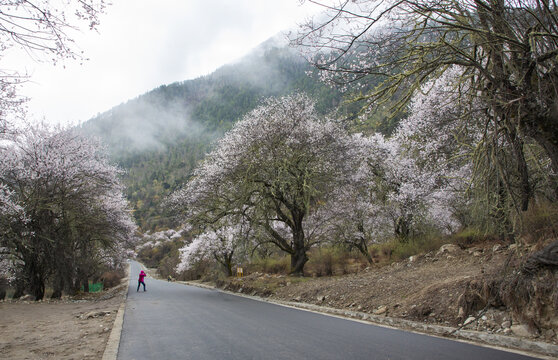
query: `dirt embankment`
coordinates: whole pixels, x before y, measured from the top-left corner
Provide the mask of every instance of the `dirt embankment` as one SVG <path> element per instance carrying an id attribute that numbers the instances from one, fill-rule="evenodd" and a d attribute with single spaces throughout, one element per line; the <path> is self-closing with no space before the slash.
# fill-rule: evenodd
<path id="1" fill-rule="evenodd" d="M 0 302 L 0 359 L 101 359 L 119 308 L 124 299 L 127 288 L 127 280 L 120 285 L 104 292 L 88 294 L 77 297 L 35 302 L 22 300 Z"/>
<path id="2" fill-rule="evenodd" d="M 516 281 L 522 276 L 517 272 L 521 251 L 515 245 L 507 246 L 487 244 L 462 250 L 457 245 L 444 245 L 437 251 L 417 256 L 384 267 L 369 267 L 356 274 L 317 278 L 294 278 L 286 276 L 254 273 L 241 279 L 231 280 L 221 286 L 228 290 L 267 297 L 275 300 L 306 303 L 376 315 L 394 317 L 419 322 L 519 337 L 558 345 L 558 270 L 545 270 L 520 284 Z M 515 294 L 523 299 L 510 299 Z M 549 284 L 543 292 L 542 284 Z"/>

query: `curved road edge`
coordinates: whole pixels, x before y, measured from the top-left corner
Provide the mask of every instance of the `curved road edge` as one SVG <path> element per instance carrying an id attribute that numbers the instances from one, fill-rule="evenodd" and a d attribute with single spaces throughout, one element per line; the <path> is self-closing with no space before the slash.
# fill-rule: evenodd
<path id="1" fill-rule="evenodd" d="M 124 282 L 124 281 L 129 285 L 125 287 L 124 295 L 122 297 L 122 301 L 118 310 L 115 320 L 113 324 L 112 329 L 103 354 L 102 360 L 116 360 L 117 358 L 120 341 L 121 334 L 123 326 L 123 322 L 125 310 L 128 291 L 129 286 L 130 270 L 130 266 L 129 262 L 126 271 L 126 277 L 121 281 Z"/>
<path id="2" fill-rule="evenodd" d="M 374 325 L 398 329 L 438 337 L 451 339 L 457 341 L 471 343 L 478 346 L 489 347 L 510 352 L 514 352 L 544 359 L 556 359 L 558 352 L 558 345 L 541 342 L 508 336 L 466 330 L 445 326 L 428 324 L 402 319 L 376 315 L 360 312 L 327 307 L 304 303 L 275 300 L 220 289 L 210 285 L 193 282 L 183 281 L 177 281 L 175 282 L 187 285 L 213 289 L 233 295 L 245 297 L 260 301 L 272 303 L 283 306 L 291 307 L 327 315 L 339 317 L 362 322 Z"/>

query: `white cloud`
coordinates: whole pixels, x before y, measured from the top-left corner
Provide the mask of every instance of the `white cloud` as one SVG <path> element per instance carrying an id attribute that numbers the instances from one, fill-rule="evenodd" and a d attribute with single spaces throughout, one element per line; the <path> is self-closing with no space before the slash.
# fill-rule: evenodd
<path id="1" fill-rule="evenodd" d="M 52 123 L 73 124 L 83 121 L 120 103 L 144 93 L 160 85 L 189 79 L 208 74 L 217 68 L 242 56 L 260 43 L 281 31 L 292 27 L 310 12 L 320 9 L 308 3 L 301 7 L 298 0 L 123 0 L 119 0 L 109 7 L 106 15 L 102 17 L 98 33 L 85 30 L 75 36 L 76 43 L 90 60 L 81 65 L 77 62 L 69 62 L 55 67 L 50 64 L 31 61 L 28 56 L 18 56 L 13 54 L 3 61 L 1 66 L 29 72 L 32 76 L 31 81 L 23 88 L 23 93 L 31 98 L 29 105 L 30 113 L 36 118 L 43 118 Z"/>

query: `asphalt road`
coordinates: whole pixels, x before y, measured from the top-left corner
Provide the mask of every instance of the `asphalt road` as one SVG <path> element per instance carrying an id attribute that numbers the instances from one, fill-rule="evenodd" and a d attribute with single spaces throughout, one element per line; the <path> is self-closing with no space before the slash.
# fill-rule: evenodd
<path id="1" fill-rule="evenodd" d="M 281 306 L 202 288 L 187 286 L 181 284 L 146 278 L 147 292 L 136 292 L 137 278 L 141 267 L 134 261 L 131 267 L 131 277 L 118 356 L 119 360 L 140 359 L 316 359 L 324 360 L 329 359 L 481 359 L 531 359 L 526 356 L 444 339 L 382 327 Z"/>

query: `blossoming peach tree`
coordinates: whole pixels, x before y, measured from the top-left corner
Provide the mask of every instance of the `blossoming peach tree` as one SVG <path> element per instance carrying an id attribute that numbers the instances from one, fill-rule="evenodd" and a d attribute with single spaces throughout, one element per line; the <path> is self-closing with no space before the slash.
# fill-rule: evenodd
<path id="1" fill-rule="evenodd" d="M 203 260 L 214 260 L 221 265 L 227 275 L 232 277 L 233 273 L 233 266 L 240 263 L 245 259 L 253 240 L 250 224 L 244 219 L 237 217 L 228 217 L 220 220 L 219 224 L 215 224 L 209 227 L 202 233 L 193 239 L 191 242 L 180 249 L 180 262 L 177 267 L 177 271 L 181 272 L 189 269 L 196 263 Z"/>
<path id="2" fill-rule="evenodd" d="M 228 216 L 240 216 L 246 219 L 252 228 L 261 230 L 266 234 L 265 239 L 291 256 L 291 273 L 302 274 L 304 266 L 308 260 L 307 251 L 322 240 L 318 237 L 310 237 L 304 221 L 326 200 L 332 190 L 347 181 L 355 165 L 351 152 L 352 142 L 345 130 L 334 121 L 317 114 L 312 100 L 302 93 L 269 100 L 248 114 L 240 121 L 216 145 L 215 150 L 208 155 L 189 182 L 172 196 L 171 202 L 187 221 L 201 231 Z"/>
<path id="3" fill-rule="evenodd" d="M 15 276 L 21 290 L 28 288 L 37 300 L 43 298 L 46 282 L 50 283 L 54 290 L 53 296 L 60 296 L 63 289 L 72 290 L 82 284 L 86 285 L 88 278 L 95 275 L 101 265 L 114 267 L 123 260 L 124 252 L 134 238 L 135 227 L 118 176 L 121 171 L 110 163 L 98 144 L 71 131 L 51 131 L 40 126 L 29 129 L 0 151 L 0 231 L 2 235 L 0 242 L 2 261 L 11 265 L 11 274 Z"/>
<path id="4" fill-rule="evenodd" d="M 357 134 L 350 135 L 335 121 L 320 118 L 314 111 L 312 101 L 303 94 L 270 100 L 249 114 L 218 142 L 215 149 L 204 161 L 186 186 L 171 197 L 170 202 L 199 235 L 193 242 L 182 249 L 182 270 L 208 255 L 231 259 L 236 248 L 268 243 L 291 255 L 291 272 L 300 274 L 307 259 L 306 252 L 313 246 L 324 243 L 345 245 L 356 248 L 372 262 L 367 245 L 396 237 L 405 242 L 425 223 L 444 231 L 450 231 L 460 225 L 451 206 L 456 197 L 462 193 L 465 182 L 458 172 L 468 173 L 465 167 L 437 161 L 431 157 L 440 152 L 442 145 L 454 149 L 440 136 L 440 145 L 432 145 L 424 139 L 428 126 L 416 126 L 425 115 L 417 98 L 416 116 L 406 119 L 393 137 L 388 139 L 379 134 L 368 136 Z M 254 236 L 241 236 L 235 227 L 241 219 L 247 220 Z M 449 128 L 444 128 L 448 137 L 452 137 Z"/>
<path id="5" fill-rule="evenodd" d="M 480 109 L 487 129 L 481 142 L 476 142 L 478 152 L 508 174 L 499 175 L 492 196 L 498 198 L 498 191 L 505 192 L 519 212 L 526 211 L 536 194 L 538 178 L 529 162 L 532 157 L 534 143 L 543 151 L 536 150 L 552 179 L 551 187 L 556 190 L 556 175 L 558 171 L 558 55 L 556 4 L 545 1 L 519 0 L 463 0 L 449 1 L 415 0 L 347 0 L 332 2 L 308 0 L 324 6 L 325 14 L 302 25 L 297 35 L 293 37 L 293 43 L 304 51 L 319 71 L 323 80 L 353 92 L 352 97 L 366 102 L 365 111 L 376 111 L 383 104 L 394 104 L 394 112 L 404 109 L 423 85 L 442 76 L 447 72 L 454 73 L 454 95 L 455 105 L 465 110 L 456 121 L 461 127 L 477 125 L 475 117 Z M 483 169 L 474 165 L 473 170 Z M 554 191 L 554 202 L 558 194 Z"/>

